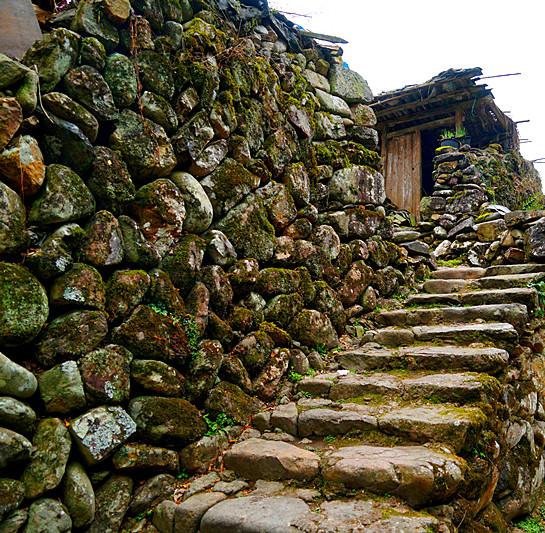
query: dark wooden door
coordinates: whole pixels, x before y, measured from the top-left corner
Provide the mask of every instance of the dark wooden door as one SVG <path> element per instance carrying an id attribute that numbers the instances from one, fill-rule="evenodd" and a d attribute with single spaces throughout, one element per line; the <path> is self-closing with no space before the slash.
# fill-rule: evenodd
<path id="1" fill-rule="evenodd" d="M 418 220 L 420 207 L 421 191 L 421 140 L 420 131 L 395 137 L 388 140 L 386 151 L 385 175 L 386 195 L 401 209 L 405 209 L 414 214 Z"/>

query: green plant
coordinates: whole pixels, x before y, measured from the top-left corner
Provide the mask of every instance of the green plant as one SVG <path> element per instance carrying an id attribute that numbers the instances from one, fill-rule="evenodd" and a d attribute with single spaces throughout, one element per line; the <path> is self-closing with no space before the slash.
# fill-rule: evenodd
<path id="1" fill-rule="evenodd" d="M 529 517 L 524 520 L 518 523 L 517 527 L 521 529 L 527 533 L 545 533 L 545 529 L 544 529 L 542 524 L 537 518 Z"/>
<path id="2" fill-rule="evenodd" d="M 187 479 L 189 476 L 185 468 L 182 468 L 179 473 L 177 477 L 179 479 Z"/>
<path id="3" fill-rule="evenodd" d="M 323 441 L 327 443 L 331 443 L 336 441 L 338 437 L 330 434 L 331 435 L 326 435 L 323 440 Z"/>
<path id="4" fill-rule="evenodd" d="M 211 420 L 209 414 L 204 414 L 204 418 L 208 426 L 208 431 L 204 434 L 207 436 L 212 436 L 220 434 L 221 432 L 225 432 L 225 428 L 234 424 L 233 420 L 224 413 L 217 414 L 216 420 Z"/>
<path id="5" fill-rule="evenodd" d="M 324 344 L 318 345 L 315 348 L 316 351 L 322 356 L 327 356 L 328 354 L 328 352 L 325 346 L 325 342 Z"/>
<path id="6" fill-rule="evenodd" d="M 457 127 L 456 130 L 456 135 L 454 135 L 458 138 L 459 137 L 465 137 L 467 134 L 467 132 L 465 128 L 463 127 Z"/>
<path id="7" fill-rule="evenodd" d="M 542 193 L 538 193 L 522 204 L 522 209 L 525 210 L 542 209 L 545 205 L 545 195 Z"/>
<path id="8" fill-rule="evenodd" d="M 296 383 L 302 380 L 303 378 L 303 376 L 302 375 L 291 370 L 291 371 L 288 372 L 288 376 L 287 377 L 290 382 L 295 383 Z"/>
<path id="9" fill-rule="evenodd" d="M 537 292 L 538 304 L 534 312 L 534 317 L 541 318 L 545 316 L 545 281 L 531 281 L 527 284 L 529 288 L 534 288 Z"/>
<path id="10" fill-rule="evenodd" d="M 445 130 L 442 130 L 440 136 L 440 140 L 455 138 L 455 133 L 451 130 L 447 129 L 443 129 Z"/>

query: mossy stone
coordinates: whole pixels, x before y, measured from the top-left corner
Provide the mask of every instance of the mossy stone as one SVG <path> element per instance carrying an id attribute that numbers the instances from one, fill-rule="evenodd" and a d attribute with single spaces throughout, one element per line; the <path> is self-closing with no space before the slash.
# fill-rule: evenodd
<path id="1" fill-rule="evenodd" d="M 81 263 L 75 263 L 68 272 L 54 281 L 50 289 L 50 301 L 51 305 L 62 306 L 68 306 L 87 307 L 103 309 L 105 301 L 105 287 L 100 273 L 92 266 Z"/>
<path id="2" fill-rule="evenodd" d="M 75 33 L 63 28 L 53 30 L 50 34 L 46 35 L 40 40 L 36 41 L 24 55 L 22 61 L 27 66 L 37 65 L 40 80 L 40 88 L 43 94 L 52 91 L 68 71 L 75 66 L 78 50 L 80 37 Z"/>
<path id="3" fill-rule="evenodd" d="M 26 231 L 26 215 L 24 205 L 19 195 L 4 183 L 0 182 L 0 254 L 7 254 L 16 253 L 25 250 L 29 242 L 29 236 Z"/>
<path id="4" fill-rule="evenodd" d="M 272 351 L 274 347 L 274 343 L 270 337 L 263 331 L 258 331 L 250 334 L 243 338 L 232 351 L 231 354 L 241 360 L 251 376 L 256 376 L 270 358 Z"/>
<path id="5" fill-rule="evenodd" d="M 84 37 L 81 43 L 79 60 L 81 65 L 88 65 L 101 72 L 106 63 L 106 51 L 103 44 L 99 40 L 94 37 Z"/>
<path id="6" fill-rule="evenodd" d="M 150 50 L 141 50 L 135 60 L 136 66 L 138 69 L 140 81 L 144 89 L 153 92 L 169 101 L 172 97 L 174 93 L 174 81 L 170 64 L 166 58 Z"/>
<path id="7" fill-rule="evenodd" d="M 6 263 L 0 263 L 0 346 L 17 346 L 27 343 L 36 337 L 46 322 L 49 312 L 49 306 L 45 289 L 29 271 L 18 265 Z"/>
<path id="8" fill-rule="evenodd" d="M 90 176 L 86 182 L 95 199 L 97 204 L 97 208 L 110 211 L 114 214 L 118 214 L 122 212 L 124 208 L 135 196 L 135 187 L 131 179 L 125 162 L 121 159 L 117 153 L 107 147 L 97 146 L 95 149 L 95 157 L 91 169 Z"/>
<path id="9" fill-rule="evenodd" d="M 130 399 L 130 366 L 132 359 L 132 354 L 123 346 L 109 345 L 104 348 L 89 352 L 79 359 L 78 364 L 85 389 L 88 396 L 100 404 L 119 404 Z"/>
<path id="10" fill-rule="evenodd" d="M 181 398 L 167 398 L 143 396 L 132 399 L 129 405 L 129 414 L 136 421 L 138 434 L 148 443 L 158 445 L 185 446 L 203 436 L 207 429 L 207 425 L 203 417 L 193 405 Z"/>
<path id="11" fill-rule="evenodd" d="M 131 313 L 142 300 L 150 285 L 150 277 L 144 270 L 124 270 L 115 272 L 107 282 L 106 287 L 106 304 L 105 309 L 108 315 L 110 321 L 115 321 L 126 316 Z"/>
<path id="12" fill-rule="evenodd" d="M 254 414 L 264 406 L 258 399 L 251 397 L 235 384 L 227 382 L 220 382 L 212 391 L 205 403 L 205 409 L 212 417 L 216 417 L 220 414 L 224 414 L 236 423 L 246 424 Z"/>
<path id="13" fill-rule="evenodd" d="M 135 101 L 138 93 L 138 82 L 134 65 L 128 57 L 122 54 L 116 53 L 109 55 L 106 61 L 104 75 L 104 79 L 110 88 L 115 104 L 119 107 L 128 107 Z"/>
<path id="14" fill-rule="evenodd" d="M 82 105 L 88 110 L 100 121 L 109 121 L 118 118 L 118 112 L 114 102 L 113 96 L 109 86 L 99 72 L 91 66 L 85 65 L 71 70 L 64 78 L 64 82 L 67 94 Z"/>
<path id="15" fill-rule="evenodd" d="M 260 271 L 254 290 L 266 297 L 269 297 L 281 294 L 288 294 L 297 292 L 299 290 L 301 279 L 299 272 L 295 270 L 284 269 L 280 268 L 267 268 Z"/>
<path id="16" fill-rule="evenodd" d="M 172 254 L 167 254 L 162 261 L 159 268 L 169 275 L 174 285 L 180 290 L 183 297 L 187 295 L 200 276 L 201 265 L 203 260 L 206 247 L 204 240 L 195 235 L 189 235 L 182 238 L 178 245 L 172 250 Z"/>
<path id="17" fill-rule="evenodd" d="M 81 0 L 78 5 L 74 19 L 71 25 L 71 29 L 76 32 L 92 36 L 98 39 L 104 46 L 107 52 L 110 53 L 116 48 L 119 43 L 119 35 L 117 30 L 104 14 L 101 4 L 96 0 Z"/>
<path id="18" fill-rule="evenodd" d="M 273 258 L 276 241 L 274 228 L 268 220 L 266 211 L 260 199 L 253 194 L 249 194 L 244 201 L 229 211 L 226 216 L 217 223 L 216 228 L 223 232 L 229 238 L 238 254 L 243 257 L 253 258 L 260 262 L 265 262 Z"/>
<path id="19" fill-rule="evenodd" d="M 72 170 L 65 166 L 55 164 L 47 166 L 45 184 L 40 195 L 31 205 L 28 217 L 29 223 L 39 226 L 62 223 L 81 219 L 92 214 L 95 209 L 95 201 L 90 191 L 80 177 Z"/>
<path id="20" fill-rule="evenodd" d="M 96 348 L 105 337 L 108 331 L 106 316 L 102 311 L 75 311 L 56 318 L 47 326 L 42 337 L 36 345 L 35 357 L 42 365 L 49 367 L 60 361 L 76 358 Z"/>

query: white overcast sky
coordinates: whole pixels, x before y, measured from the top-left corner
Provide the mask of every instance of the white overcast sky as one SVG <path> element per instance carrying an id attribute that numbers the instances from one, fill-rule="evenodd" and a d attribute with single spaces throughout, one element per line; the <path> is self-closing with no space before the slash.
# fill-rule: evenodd
<path id="1" fill-rule="evenodd" d="M 521 75 L 483 80 L 492 89 L 497 105 L 515 121 L 528 120 L 532 122 L 519 124 L 520 137 L 533 142 L 521 144 L 522 155 L 529 160 L 545 157 L 545 106 L 543 102 L 545 94 L 545 2 L 541 0 L 457 0 L 452 2 L 433 0 L 387 0 L 370 2 L 365 0 L 269 0 L 269 8 L 308 16 L 300 17 L 285 13 L 289 19 L 312 31 L 343 37 L 350 43 L 342 45 L 344 61 L 367 80 L 374 94 L 424 82 L 446 69 L 482 67 L 484 77 L 521 72 Z M 545 164 L 536 164 L 536 168 L 545 176 Z"/>

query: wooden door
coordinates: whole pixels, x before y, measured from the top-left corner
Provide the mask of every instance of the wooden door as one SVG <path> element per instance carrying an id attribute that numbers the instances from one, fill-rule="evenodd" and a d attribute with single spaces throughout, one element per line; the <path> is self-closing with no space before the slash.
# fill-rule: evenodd
<path id="1" fill-rule="evenodd" d="M 421 139 L 420 132 L 414 132 L 405 135 L 394 137 L 388 140 L 386 151 L 385 176 L 386 193 L 392 202 L 397 205 L 399 209 L 406 209 L 419 219 L 419 213 L 421 194 Z"/>

